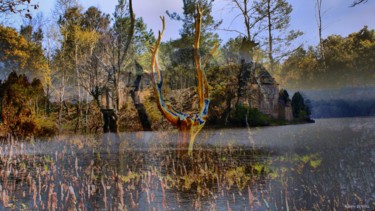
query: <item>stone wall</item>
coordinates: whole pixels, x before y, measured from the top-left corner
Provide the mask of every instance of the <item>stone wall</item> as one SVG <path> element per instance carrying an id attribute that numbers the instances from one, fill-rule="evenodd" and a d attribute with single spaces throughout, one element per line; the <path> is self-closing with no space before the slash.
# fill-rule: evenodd
<path id="1" fill-rule="evenodd" d="M 246 106 L 257 109 L 261 112 L 265 114 L 269 115 L 275 118 L 291 121 L 293 118 L 290 104 L 282 103 L 279 100 L 279 91 L 280 93 L 279 85 L 269 72 L 265 69 L 262 65 L 254 63 L 248 63 L 246 64 L 242 64 L 241 69 L 242 73 L 240 73 L 238 81 L 245 80 L 240 76 L 249 76 L 246 78 L 246 85 L 243 85 L 243 94 L 239 96 L 238 102 Z"/>

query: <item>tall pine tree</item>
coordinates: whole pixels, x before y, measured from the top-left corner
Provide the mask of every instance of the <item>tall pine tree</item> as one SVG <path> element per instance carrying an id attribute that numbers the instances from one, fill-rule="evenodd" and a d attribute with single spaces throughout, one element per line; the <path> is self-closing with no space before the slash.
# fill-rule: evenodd
<path id="1" fill-rule="evenodd" d="M 263 18 L 263 21 L 261 23 L 261 28 L 265 28 L 267 33 L 266 38 L 264 43 L 267 45 L 267 50 L 266 50 L 270 64 L 272 70 L 274 64 L 294 50 L 289 48 L 291 41 L 295 40 L 298 36 L 302 35 L 302 32 L 293 30 L 287 31 L 289 27 L 290 23 L 290 16 L 293 9 L 291 5 L 287 1 L 283 0 L 261 0 L 255 3 L 255 7 L 258 14 L 259 12 L 259 17 Z"/>
<path id="2" fill-rule="evenodd" d="M 193 56 L 193 50 L 195 27 L 195 19 L 197 11 L 196 9 L 199 4 L 203 11 L 202 18 L 202 24 L 200 46 L 200 53 L 203 58 L 210 53 L 210 51 L 215 45 L 220 43 L 219 36 L 214 31 L 221 23 L 221 21 L 215 21 L 211 14 L 213 5 L 213 0 L 183 0 L 183 14 L 179 14 L 175 12 L 172 13 L 167 10 L 167 15 L 173 20 L 180 21 L 183 23 L 183 27 L 180 31 L 180 38 L 169 43 L 170 47 L 167 46 L 168 52 L 163 52 L 163 54 L 169 54 L 171 63 L 168 69 L 169 73 L 166 77 L 170 84 L 171 88 L 186 88 L 194 85 L 196 80 L 195 77 L 194 67 L 195 67 Z"/>

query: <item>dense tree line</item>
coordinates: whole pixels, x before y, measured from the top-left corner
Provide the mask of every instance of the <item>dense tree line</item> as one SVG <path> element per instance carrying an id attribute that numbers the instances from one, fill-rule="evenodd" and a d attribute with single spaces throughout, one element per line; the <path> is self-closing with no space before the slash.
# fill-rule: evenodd
<path id="1" fill-rule="evenodd" d="M 3 86 L 12 87 L 6 80 L 9 75 L 21 77 L 26 87 L 30 88 L 24 77 L 31 83 L 35 80 L 40 81 L 38 87 L 42 86 L 44 106 L 38 106 L 39 115 L 54 119 L 58 131 L 95 132 L 101 127 L 103 111 L 107 109 L 113 111 L 109 117 L 118 120 L 120 130 L 143 127 L 146 131 L 151 129 L 151 124 L 162 127 L 163 120 L 160 114 L 156 114 L 156 106 L 152 95 L 139 95 L 140 90 L 150 85 L 150 75 L 151 55 L 150 50 L 156 41 L 153 33 L 133 9 L 132 0 L 119 0 L 113 14 L 106 14 L 96 7 L 83 8 L 77 0 L 57 0 L 54 13 L 58 18 L 49 23 L 50 27 L 43 28 L 31 21 L 27 22 L 18 30 L 0 25 L 0 41 L 1 77 L 4 81 Z M 296 47 L 291 43 L 303 33 L 289 27 L 292 9 L 290 2 L 283 0 L 230 0 L 234 12 L 238 12 L 243 22 L 242 29 L 222 29 L 221 20 L 215 20 L 211 13 L 215 2 L 211 0 L 183 0 L 183 14 L 167 11 L 168 18 L 182 23 L 179 39 L 162 42 L 160 46 L 159 63 L 165 86 L 162 92 L 173 93 L 177 90 L 185 90 L 195 92 L 194 88 L 198 81 L 196 75 L 193 44 L 194 44 L 196 8 L 199 2 L 203 12 L 199 53 L 208 78 L 211 102 L 209 109 L 209 124 L 252 125 L 267 125 L 271 120 L 256 110 L 239 106 L 232 108 L 228 105 L 237 94 L 240 78 L 241 61 L 260 63 L 273 73 L 279 84 L 289 87 L 314 87 L 348 85 L 359 85 L 370 81 L 373 77 L 372 67 L 374 67 L 375 37 L 374 31 L 366 27 L 346 37 L 335 35 L 328 36 L 316 47 Z M 236 31 L 238 35 L 224 43 L 218 38 L 220 30 Z M 305 107 L 297 103 L 295 117 L 304 120 L 310 113 Z M 30 2 L 16 1 L 18 9 L 10 12 L 27 12 L 22 8 L 36 6 Z M 182 103 L 175 108 L 179 111 L 188 108 L 195 109 L 193 99 L 186 105 Z M 294 103 L 284 91 L 280 96 L 284 101 Z M 183 98 L 173 96 L 170 101 L 176 103 Z M 8 99 L 3 92 L 2 99 Z"/>
<path id="2" fill-rule="evenodd" d="M 52 135 L 55 131 L 55 127 L 54 118 L 50 116 L 50 112 L 48 106 L 48 100 L 45 95 L 42 83 L 39 79 L 35 79 L 30 83 L 26 75 L 18 75 L 13 71 L 4 82 L 0 81 L 0 114 L 1 112 L 0 121 L 5 129 L 11 131 L 13 135 L 24 137 L 35 134 L 36 135 Z"/>
<path id="3" fill-rule="evenodd" d="M 302 47 L 296 50 L 283 64 L 281 74 L 278 76 L 281 83 L 290 87 L 318 88 L 327 87 L 356 86 L 367 85 L 373 83 L 373 78 L 375 62 L 375 31 L 366 26 L 359 31 L 344 37 L 337 35 L 331 35 L 323 40 L 324 52 L 324 58 L 320 56 L 318 49 L 311 46 L 307 49 Z"/>
<path id="4" fill-rule="evenodd" d="M 20 73 L 26 74 L 29 78 L 39 78 L 45 84 L 50 82 L 48 76 L 49 70 L 46 58 L 45 58 L 41 43 L 43 36 L 40 31 L 32 32 L 32 27 L 21 27 L 21 34 L 15 30 L 11 28 L 0 26 L 0 45 L 1 49 L 0 55 L 1 55 L 0 59 L 2 63 L 0 67 L 1 73 L 1 78 L 6 78 L 12 71 L 16 71 Z"/>

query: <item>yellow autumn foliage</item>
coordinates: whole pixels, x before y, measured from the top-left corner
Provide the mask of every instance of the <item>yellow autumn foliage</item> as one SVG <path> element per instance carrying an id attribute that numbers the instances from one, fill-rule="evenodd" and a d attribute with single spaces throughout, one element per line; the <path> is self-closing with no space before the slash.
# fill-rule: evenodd
<path id="1" fill-rule="evenodd" d="M 24 74 L 31 78 L 39 78 L 43 84 L 50 84 L 50 72 L 47 60 L 43 52 L 42 46 L 32 42 L 29 42 L 14 29 L 9 27 L 0 26 L 0 60 L 4 65 L 2 68 L 5 73 L 14 71 L 20 74 Z"/>

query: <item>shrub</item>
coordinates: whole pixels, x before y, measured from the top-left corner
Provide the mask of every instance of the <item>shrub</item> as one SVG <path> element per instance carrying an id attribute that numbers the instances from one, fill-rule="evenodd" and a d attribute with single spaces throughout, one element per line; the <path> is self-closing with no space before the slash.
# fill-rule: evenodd
<path id="1" fill-rule="evenodd" d="M 52 136 L 57 133 L 57 129 L 55 121 L 53 117 L 40 116 L 36 116 L 35 118 L 34 116 L 33 122 L 34 122 L 36 126 L 34 134 L 36 136 Z"/>
<path id="2" fill-rule="evenodd" d="M 39 79 L 34 79 L 31 84 L 25 75 L 18 75 L 13 71 L 4 82 L 0 83 L 0 106 L 1 120 L 5 129 L 9 132 L 16 136 L 22 137 L 22 138 L 39 134 L 43 134 L 43 131 L 50 135 L 56 131 L 54 127 L 54 122 L 46 117 L 41 120 L 38 118 L 42 118 L 42 114 L 37 114 L 45 110 L 44 106 L 47 99 L 44 94 L 43 86 Z"/>
<path id="3" fill-rule="evenodd" d="M 308 120 L 310 119 L 311 111 L 310 107 L 309 103 L 310 104 L 308 100 L 305 101 L 305 100 L 303 96 L 300 92 L 296 92 L 293 96 L 292 98 L 291 105 L 292 105 L 293 117 L 300 120 Z"/>
<path id="4" fill-rule="evenodd" d="M 250 108 L 239 104 L 239 106 L 238 104 L 233 112 L 232 112 L 230 121 L 233 125 L 238 126 L 246 126 L 248 122 L 249 126 L 266 126 L 270 124 L 271 118 L 268 116 L 260 112 L 256 109 Z"/>

